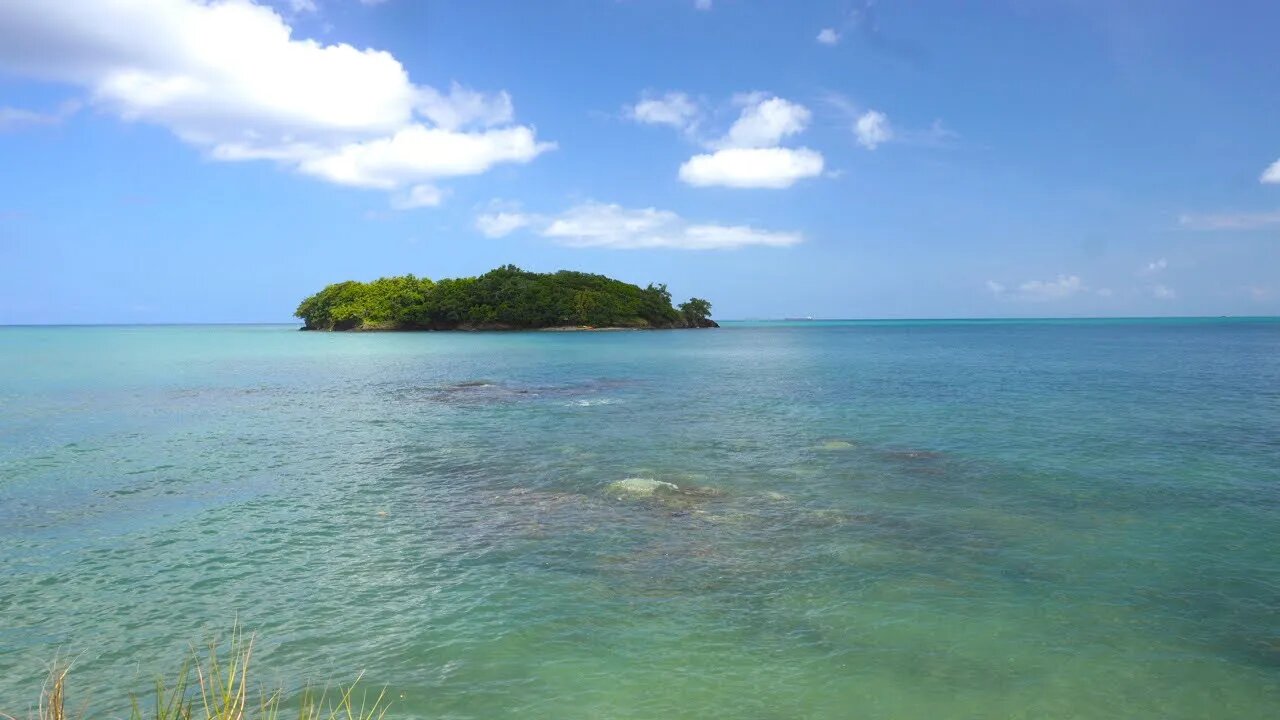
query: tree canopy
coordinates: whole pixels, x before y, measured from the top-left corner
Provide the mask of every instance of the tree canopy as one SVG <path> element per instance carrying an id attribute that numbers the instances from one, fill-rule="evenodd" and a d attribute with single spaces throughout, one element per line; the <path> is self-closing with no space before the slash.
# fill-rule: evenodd
<path id="1" fill-rule="evenodd" d="M 707 300 L 695 297 L 684 303 L 679 306 L 678 310 L 683 318 L 693 326 L 699 326 L 710 319 L 711 311 L 711 303 Z"/>
<path id="2" fill-rule="evenodd" d="M 435 280 L 410 275 L 380 278 L 371 282 L 347 281 L 333 284 L 302 301 L 295 314 L 304 321 L 306 329 L 323 330 L 397 329 L 525 329 L 566 326 L 658 328 L 715 326 L 710 320 L 710 302 L 694 298 L 675 309 L 665 284 L 651 284 L 643 288 L 600 275 L 571 271 L 532 273 L 508 264 L 477 277 Z"/>

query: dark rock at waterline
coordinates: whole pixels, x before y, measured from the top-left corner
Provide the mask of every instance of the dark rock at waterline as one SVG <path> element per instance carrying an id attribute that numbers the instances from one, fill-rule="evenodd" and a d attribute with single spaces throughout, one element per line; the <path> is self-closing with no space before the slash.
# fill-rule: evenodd
<path id="1" fill-rule="evenodd" d="M 716 321 L 709 319 L 690 321 L 682 320 L 670 323 L 627 326 L 518 326 L 500 323 L 482 323 L 478 324 L 450 323 L 417 324 L 411 323 L 371 323 L 357 320 L 336 322 L 327 327 L 305 325 L 298 330 L 307 331 L 366 332 L 422 332 L 427 331 L 488 332 L 546 330 L 575 331 L 649 330 L 690 329 L 708 329 L 721 327 Z"/>

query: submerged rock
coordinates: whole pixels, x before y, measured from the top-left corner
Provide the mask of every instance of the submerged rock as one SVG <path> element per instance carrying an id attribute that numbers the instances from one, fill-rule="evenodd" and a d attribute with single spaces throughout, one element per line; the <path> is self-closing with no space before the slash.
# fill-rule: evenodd
<path id="1" fill-rule="evenodd" d="M 728 525 L 744 525 L 755 521 L 757 516 L 747 512 L 739 511 L 732 511 L 716 513 L 701 511 L 696 511 L 698 518 L 706 523 Z"/>
<path id="2" fill-rule="evenodd" d="M 684 496 L 691 498 L 717 498 L 725 495 L 725 491 L 711 486 L 687 486 L 679 489 L 679 493 Z"/>
<path id="3" fill-rule="evenodd" d="M 819 509 L 810 512 L 801 520 L 809 525 L 819 527 L 827 527 L 837 525 L 841 525 L 851 520 L 851 516 L 842 511 L 833 509 Z"/>
<path id="4" fill-rule="evenodd" d="M 618 496 L 641 497 L 652 497 L 656 495 L 667 495 L 679 492 L 680 488 L 675 484 L 648 478 L 634 477 L 636 478 L 626 478 L 609 484 L 608 489 L 611 493 Z"/>
<path id="5" fill-rule="evenodd" d="M 843 440 L 834 440 L 827 440 L 818 445 L 818 449 L 826 451 L 839 451 L 851 449 L 855 447 L 855 443 Z"/>

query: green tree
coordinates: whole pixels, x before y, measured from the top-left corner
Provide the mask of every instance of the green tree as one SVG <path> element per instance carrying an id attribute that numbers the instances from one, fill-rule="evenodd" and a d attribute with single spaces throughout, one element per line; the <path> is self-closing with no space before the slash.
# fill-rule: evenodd
<path id="1" fill-rule="evenodd" d="M 678 309 L 683 319 L 691 325 L 696 326 L 700 325 L 709 319 L 711 314 L 711 304 L 709 301 L 695 297 L 686 302 L 679 305 Z"/>

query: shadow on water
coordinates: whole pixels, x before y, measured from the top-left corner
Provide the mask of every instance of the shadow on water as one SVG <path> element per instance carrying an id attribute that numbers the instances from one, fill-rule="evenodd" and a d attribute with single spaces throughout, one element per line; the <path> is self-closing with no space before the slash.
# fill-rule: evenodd
<path id="1" fill-rule="evenodd" d="M 431 403 L 460 406 L 481 406 L 542 400 L 570 400 L 596 397 L 601 400 L 608 400 L 611 393 L 641 385 L 640 381 L 599 378 L 580 382 L 553 384 L 507 380 L 471 379 L 432 385 L 408 386 L 393 384 L 383 386 L 380 391 L 382 396 L 397 403 Z"/>

